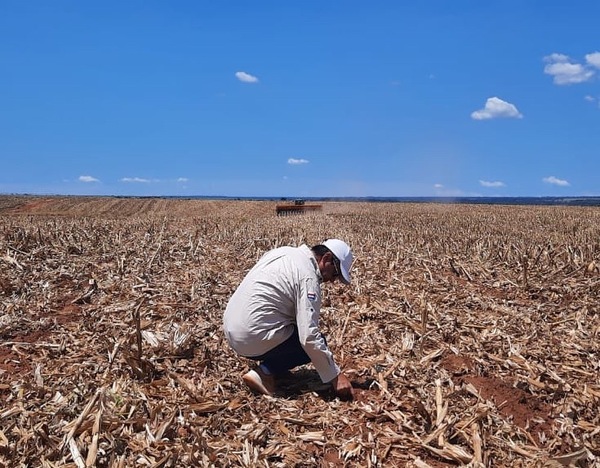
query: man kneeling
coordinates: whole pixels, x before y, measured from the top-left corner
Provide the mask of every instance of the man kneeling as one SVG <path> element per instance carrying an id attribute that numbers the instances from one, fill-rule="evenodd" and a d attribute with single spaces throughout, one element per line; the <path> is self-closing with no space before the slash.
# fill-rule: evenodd
<path id="1" fill-rule="evenodd" d="M 353 399 L 353 390 L 350 381 L 340 370 L 319 329 L 319 321 L 321 302 L 321 282 L 334 282 L 338 277 L 344 284 L 351 284 L 350 270 L 354 256 L 346 243 L 337 239 L 329 239 L 311 248 L 305 245 L 280 247 L 267 252 L 248 273 L 230 299 L 224 313 L 223 330 L 230 345 L 237 354 L 257 361 L 258 365 L 243 376 L 243 380 L 249 388 L 258 393 L 271 395 L 276 391 L 276 377 L 298 366 L 312 362 L 323 383 L 331 383 L 335 392 L 340 398 Z"/>

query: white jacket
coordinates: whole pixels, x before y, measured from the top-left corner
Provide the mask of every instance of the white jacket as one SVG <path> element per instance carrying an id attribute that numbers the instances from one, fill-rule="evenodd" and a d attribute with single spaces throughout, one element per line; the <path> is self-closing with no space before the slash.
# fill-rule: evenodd
<path id="1" fill-rule="evenodd" d="M 319 321 L 321 302 L 321 286 L 322 278 L 316 260 L 309 246 L 303 245 L 299 247 L 281 247 L 265 253 L 258 262 L 249 272 L 228 302 L 223 319 L 223 330 L 230 345 L 238 354 L 248 357 L 260 356 L 288 339 L 293 332 L 293 325 L 297 326 L 301 345 L 309 357 L 323 382 L 330 382 L 341 372 L 319 330 Z"/>

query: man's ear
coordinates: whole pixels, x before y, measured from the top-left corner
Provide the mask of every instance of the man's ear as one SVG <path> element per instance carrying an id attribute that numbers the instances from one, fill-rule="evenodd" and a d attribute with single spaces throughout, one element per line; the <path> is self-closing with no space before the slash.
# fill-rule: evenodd
<path id="1" fill-rule="evenodd" d="M 319 260 L 318 263 L 320 266 L 325 267 L 331 260 L 328 256 L 329 252 L 327 252 L 322 255 Z"/>

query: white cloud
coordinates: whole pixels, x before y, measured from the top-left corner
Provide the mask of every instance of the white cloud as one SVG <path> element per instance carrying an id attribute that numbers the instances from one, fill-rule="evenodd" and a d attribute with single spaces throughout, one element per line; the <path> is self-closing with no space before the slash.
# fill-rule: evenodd
<path id="1" fill-rule="evenodd" d="M 585 97 L 584 95 L 584 100 L 593 104 L 596 104 L 600 109 L 600 98 L 590 95 L 586 95 Z"/>
<path id="2" fill-rule="evenodd" d="M 597 68 L 600 69 L 600 52 L 596 52 L 588 54 L 585 57 L 587 63 L 592 66 Z"/>
<path id="3" fill-rule="evenodd" d="M 479 180 L 480 185 L 484 187 L 496 188 L 500 187 L 504 187 L 505 185 L 503 182 L 499 181 L 491 181 Z"/>
<path id="4" fill-rule="evenodd" d="M 289 158 L 287 162 L 291 165 L 295 165 L 308 164 L 309 162 L 308 160 L 304 159 Z"/>
<path id="5" fill-rule="evenodd" d="M 498 118 L 522 118 L 523 116 L 514 105 L 496 97 L 492 97 L 487 99 L 486 103 L 484 108 L 473 112 L 470 116 L 476 120 L 482 120 Z"/>
<path id="6" fill-rule="evenodd" d="M 129 177 L 125 177 L 119 180 L 122 182 L 131 183 L 149 183 L 150 181 L 151 180 L 147 179 L 136 177 L 131 178 Z"/>
<path id="7" fill-rule="evenodd" d="M 553 76 L 553 82 L 558 85 L 567 85 L 585 82 L 591 80 L 596 72 L 588 66 L 572 61 L 570 57 L 563 54 L 554 53 L 543 58 L 547 64 L 544 68 L 544 73 Z M 600 53 L 595 53 L 586 55 L 586 59 L 589 65 L 600 67 Z"/>
<path id="8" fill-rule="evenodd" d="M 177 182 L 184 183 L 189 181 L 189 179 L 184 177 L 181 177 L 177 179 Z"/>
<path id="9" fill-rule="evenodd" d="M 543 182 L 554 185 L 563 186 L 570 186 L 569 182 L 565 180 L 559 179 L 554 176 L 551 176 L 543 178 Z"/>
<path id="10" fill-rule="evenodd" d="M 437 184 L 434 184 L 434 188 L 436 189 L 440 189 L 444 188 L 444 185 L 439 183 L 435 183 Z"/>
<path id="11" fill-rule="evenodd" d="M 82 182 L 90 183 L 91 182 L 99 182 L 99 180 L 98 179 L 88 175 L 81 175 L 78 180 Z"/>
<path id="12" fill-rule="evenodd" d="M 247 83 L 256 83 L 259 81 L 258 78 L 252 75 L 242 71 L 239 71 L 235 73 L 236 78 L 240 81 Z"/>

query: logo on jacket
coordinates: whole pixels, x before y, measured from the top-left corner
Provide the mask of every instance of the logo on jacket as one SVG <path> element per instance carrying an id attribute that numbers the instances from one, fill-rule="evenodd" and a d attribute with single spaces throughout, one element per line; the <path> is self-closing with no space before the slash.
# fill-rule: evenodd
<path id="1" fill-rule="evenodd" d="M 317 294 L 314 292 L 309 292 L 308 291 L 307 296 L 310 301 L 315 301 L 317 297 Z"/>

